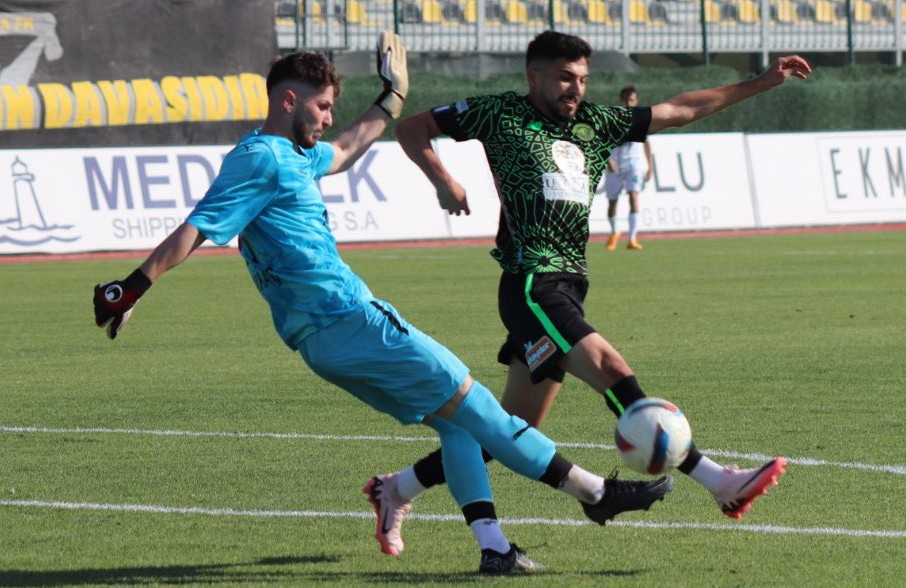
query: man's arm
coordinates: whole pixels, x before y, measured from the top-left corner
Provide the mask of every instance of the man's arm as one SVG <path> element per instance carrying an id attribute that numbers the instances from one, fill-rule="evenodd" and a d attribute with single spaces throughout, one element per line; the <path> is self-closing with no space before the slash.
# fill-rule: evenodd
<path id="1" fill-rule="evenodd" d="M 334 151 L 334 159 L 327 174 L 338 173 L 347 170 L 373 143 L 385 130 L 388 120 L 398 118 L 401 114 L 408 89 L 407 53 L 399 36 L 389 31 L 385 31 L 380 34 L 377 46 L 377 73 L 383 83 L 384 88 L 372 106 L 367 109 L 361 117 L 345 128 L 332 144 Z"/>
<path id="2" fill-rule="evenodd" d="M 376 105 L 371 105 L 361 116 L 345 128 L 335 140 L 331 142 L 334 150 L 334 159 L 327 174 L 339 173 L 347 170 L 356 162 L 381 135 L 386 127 L 389 119 L 387 113 Z"/>
<path id="3" fill-rule="evenodd" d="M 395 130 L 395 135 L 407 156 L 418 166 L 435 187 L 440 207 L 452 214 L 470 213 L 465 190 L 450 174 L 432 147 L 431 140 L 444 134 L 429 110 L 400 121 Z"/>
<path id="4" fill-rule="evenodd" d="M 134 306 L 155 281 L 168 270 L 185 260 L 206 238 L 192 224 L 184 223 L 161 242 L 144 262 L 124 280 L 119 280 L 95 286 L 93 300 L 96 325 L 105 328 L 109 338 L 114 339 L 125 326 L 131 315 Z"/>
<path id="5" fill-rule="evenodd" d="M 653 174 L 653 169 L 654 165 L 652 147 L 651 149 L 650 141 L 646 140 L 643 145 L 644 145 L 644 152 L 646 157 L 647 163 L 647 171 L 645 175 L 644 180 L 646 182 L 650 181 Z"/>
<path id="6" fill-rule="evenodd" d="M 649 135 L 671 127 L 680 127 L 710 115 L 782 84 L 793 76 L 804 80 L 812 70 L 808 63 L 799 56 L 778 57 L 769 69 L 754 79 L 739 82 L 722 87 L 692 91 L 680 94 L 667 101 L 652 107 L 652 118 L 649 130 Z"/>
<path id="7" fill-rule="evenodd" d="M 185 222 L 161 242 L 142 264 L 139 269 L 152 283 L 167 271 L 180 263 L 190 256 L 207 238 L 201 233 L 191 223 Z"/>

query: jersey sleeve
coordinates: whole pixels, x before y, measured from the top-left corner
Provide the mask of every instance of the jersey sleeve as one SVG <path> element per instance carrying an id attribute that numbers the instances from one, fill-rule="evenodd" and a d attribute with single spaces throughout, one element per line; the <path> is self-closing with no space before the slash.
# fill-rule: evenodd
<path id="1" fill-rule="evenodd" d="M 431 114 L 443 133 L 457 141 L 476 139 L 481 140 L 491 135 L 495 130 L 495 117 L 489 116 L 495 109 L 496 96 L 488 95 L 468 98 L 449 104 L 436 107 L 431 110 Z"/>
<path id="2" fill-rule="evenodd" d="M 652 117 L 651 107 L 636 107 L 631 109 L 631 126 L 626 136 L 625 141 L 630 142 L 643 142 L 647 139 Z"/>
<path id="3" fill-rule="evenodd" d="M 205 195 L 186 220 L 210 240 L 220 245 L 225 245 L 242 231 L 270 202 L 277 195 L 278 167 L 274 154 L 265 143 L 248 143 L 237 146 L 224 160 L 219 173 Z"/>
<path id="4" fill-rule="evenodd" d="M 651 107 L 645 107 L 601 106 L 591 105 L 596 118 L 599 137 L 611 144 L 618 145 L 627 142 L 644 142 L 647 138 L 651 120 Z"/>

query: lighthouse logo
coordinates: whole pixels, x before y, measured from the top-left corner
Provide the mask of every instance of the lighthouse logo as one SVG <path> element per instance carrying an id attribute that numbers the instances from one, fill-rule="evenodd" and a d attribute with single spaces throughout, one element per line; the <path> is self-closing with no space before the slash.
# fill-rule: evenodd
<path id="1" fill-rule="evenodd" d="M 73 233 L 73 225 L 56 224 L 46 217 L 40 203 L 39 194 L 36 188 L 36 179 L 34 174 L 30 173 L 26 163 L 17 156 L 11 164 L 11 176 L 12 192 L 0 191 L 0 243 L 9 243 L 19 246 L 31 246 L 54 242 L 61 242 L 65 243 L 77 241 L 81 236 Z"/>

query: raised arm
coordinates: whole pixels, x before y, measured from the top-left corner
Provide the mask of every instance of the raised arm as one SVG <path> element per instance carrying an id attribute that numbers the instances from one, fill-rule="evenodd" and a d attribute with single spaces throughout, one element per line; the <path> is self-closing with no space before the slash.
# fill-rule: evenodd
<path id="1" fill-rule="evenodd" d="M 430 111 L 426 111 L 410 117 L 400 122 L 395 129 L 395 135 L 407 156 L 419 167 L 436 189 L 440 206 L 451 214 L 460 215 L 461 213 L 470 214 L 467 198 L 464 188 L 452 177 L 435 152 L 431 143 L 432 139 L 444 134 L 439 127 Z"/>
<path id="2" fill-rule="evenodd" d="M 334 159 L 328 174 L 338 173 L 347 170 L 373 143 L 384 131 L 389 119 L 396 119 L 401 115 L 408 88 L 407 52 L 399 36 L 389 31 L 385 31 L 380 34 L 377 46 L 377 72 L 384 86 L 383 90 L 374 103 L 356 120 L 347 126 L 332 143 L 334 150 Z"/>
<path id="3" fill-rule="evenodd" d="M 776 59 L 770 68 L 755 78 L 716 88 L 696 90 L 680 94 L 664 102 L 652 107 L 652 120 L 649 129 L 649 135 L 671 127 L 680 127 L 710 115 L 782 84 L 792 77 L 805 79 L 812 70 L 808 63 L 800 56 L 789 56 Z"/>

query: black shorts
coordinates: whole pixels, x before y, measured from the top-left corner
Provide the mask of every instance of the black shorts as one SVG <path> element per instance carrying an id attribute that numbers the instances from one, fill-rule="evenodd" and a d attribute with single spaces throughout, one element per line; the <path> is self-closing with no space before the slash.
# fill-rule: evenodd
<path id="1" fill-rule="evenodd" d="M 526 275 L 503 272 L 499 285 L 498 302 L 500 317 L 508 332 L 507 337 L 498 354 L 498 361 L 506 365 L 515 357 L 530 369 L 532 383 L 538 383 L 548 378 L 562 383 L 565 373 L 559 364 L 561 358 L 570 351 L 577 342 L 596 330 L 585 321 L 583 304 L 588 290 L 588 281 L 585 276 L 568 273 L 539 273 Z"/>

